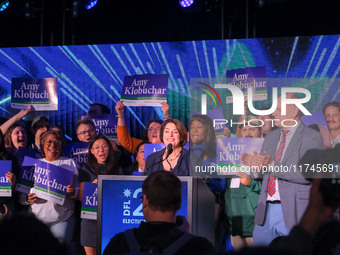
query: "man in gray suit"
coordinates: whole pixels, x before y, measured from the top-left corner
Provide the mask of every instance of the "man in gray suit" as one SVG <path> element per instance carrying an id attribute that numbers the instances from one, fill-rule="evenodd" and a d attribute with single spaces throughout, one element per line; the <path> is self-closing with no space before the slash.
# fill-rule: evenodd
<path id="1" fill-rule="evenodd" d="M 261 191 L 255 216 L 255 226 L 253 234 L 254 241 L 254 245 L 268 245 L 275 237 L 283 235 L 288 235 L 291 228 L 299 222 L 308 204 L 309 198 L 310 182 L 304 178 L 298 167 L 299 162 L 306 152 L 311 149 L 323 149 L 323 139 L 321 134 L 305 126 L 300 120 L 302 114 L 296 105 L 288 104 L 286 116 L 281 114 L 281 97 L 279 97 L 277 108 L 273 114 L 275 121 L 275 126 L 280 127 L 269 133 L 265 138 L 260 154 L 254 153 L 254 155 L 246 154 L 242 155 L 242 162 L 246 165 L 254 167 L 258 166 L 260 170 L 257 176 L 263 178 Z M 291 99 L 298 98 L 295 94 L 287 94 L 287 98 Z"/>

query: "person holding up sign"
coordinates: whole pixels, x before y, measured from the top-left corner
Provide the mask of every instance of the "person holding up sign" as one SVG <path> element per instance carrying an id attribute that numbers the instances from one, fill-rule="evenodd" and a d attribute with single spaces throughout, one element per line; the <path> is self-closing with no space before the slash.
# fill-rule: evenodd
<path id="1" fill-rule="evenodd" d="M 64 138 L 60 133 L 50 129 L 41 136 L 40 143 L 42 150 L 43 158 L 41 161 L 52 164 L 70 171 L 73 173 L 73 182 L 68 185 L 66 190 L 67 194 L 64 204 L 62 206 L 51 201 L 39 198 L 33 193 L 29 193 L 27 196 L 27 203 L 30 204 L 32 213 L 39 219 L 50 227 L 52 233 L 60 242 L 70 246 L 75 226 L 75 220 L 74 209 L 75 205 L 74 200 L 78 195 L 78 165 L 73 159 L 64 157 L 62 156 L 62 152 L 65 146 L 65 142 Z"/>
<path id="2" fill-rule="evenodd" d="M 11 160 L 12 162 L 12 171 L 6 173 L 5 177 L 11 184 L 13 189 L 14 186 L 15 187 L 16 182 L 16 178 L 19 174 L 20 168 L 17 162 L 15 157 L 10 154 L 6 151 L 2 133 L 0 128 L 0 163 L 1 165 L 1 160 Z M 13 197 L 0 197 L 0 219 L 9 212 L 13 212 L 14 210 L 14 204 Z"/>
<path id="3" fill-rule="evenodd" d="M 118 101 L 115 107 L 117 114 L 118 121 L 117 124 L 117 130 L 118 142 L 128 151 L 133 155 L 136 148 L 142 141 L 142 140 L 135 138 L 130 136 L 126 127 L 124 117 L 124 106 L 123 101 Z M 143 140 L 150 143 L 161 143 L 160 135 L 160 131 L 162 122 L 161 120 L 150 120 L 146 127 L 147 136 Z M 170 107 L 166 102 L 161 102 L 161 108 L 162 112 L 165 119 L 170 119 L 169 111 Z"/>
<path id="4" fill-rule="evenodd" d="M 97 134 L 91 141 L 89 145 L 89 150 L 87 162 L 80 167 L 79 172 L 79 181 L 80 185 L 79 194 L 79 198 L 81 201 L 83 197 L 84 187 L 84 182 L 88 182 L 97 183 L 98 175 L 117 175 L 122 174 L 122 170 L 119 166 L 119 155 L 113 148 L 110 142 L 107 137 L 102 134 Z M 81 244 L 84 248 L 87 255 L 96 255 L 96 235 L 97 221 L 89 219 L 82 219 L 81 224 Z"/>

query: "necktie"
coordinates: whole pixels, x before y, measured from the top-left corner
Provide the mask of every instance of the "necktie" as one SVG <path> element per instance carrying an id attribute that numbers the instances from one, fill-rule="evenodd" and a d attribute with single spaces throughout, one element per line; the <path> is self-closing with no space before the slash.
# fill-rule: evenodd
<path id="1" fill-rule="evenodd" d="M 279 145 L 275 156 L 275 161 L 280 162 L 282 158 L 283 152 L 285 146 L 286 140 L 286 136 L 289 131 L 282 130 L 283 134 Z M 269 176 L 267 186 L 267 193 L 271 196 L 275 193 L 276 189 L 275 187 L 276 185 L 276 178 L 272 176 Z"/>

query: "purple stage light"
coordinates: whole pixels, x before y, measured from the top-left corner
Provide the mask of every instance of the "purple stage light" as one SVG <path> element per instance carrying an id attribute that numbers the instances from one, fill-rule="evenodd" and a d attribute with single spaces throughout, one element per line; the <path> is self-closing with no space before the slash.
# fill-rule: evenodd
<path id="1" fill-rule="evenodd" d="M 192 5 L 194 1 L 195 0 L 179 0 L 179 4 L 183 7 L 188 7 Z"/>

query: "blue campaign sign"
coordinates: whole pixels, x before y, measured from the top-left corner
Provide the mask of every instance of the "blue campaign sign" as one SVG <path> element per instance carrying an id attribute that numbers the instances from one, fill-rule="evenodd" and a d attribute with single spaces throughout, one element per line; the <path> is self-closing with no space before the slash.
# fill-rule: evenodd
<path id="1" fill-rule="evenodd" d="M 102 185 L 102 230 L 101 234 L 102 238 L 101 245 L 103 252 L 110 239 L 116 234 L 130 228 L 137 228 L 142 220 L 144 222 L 141 199 L 142 193 L 142 186 L 143 180 L 117 180 L 113 181 L 103 180 Z M 188 214 L 187 210 L 188 196 L 188 182 L 182 182 L 182 200 L 181 209 L 176 213 L 187 218 Z"/>
<path id="2" fill-rule="evenodd" d="M 88 149 L 89 143 L 81 142 L 77 142 L 75 143 L 71 143 L 67 144 L 64 150 L 64 154 L 65 156 L 73 159 L 80 165 L 86 162 L 88 151 Z"/>
<path id="3" fill-rule="evenodd" d="M 30 189 L 34 186 L 34 174 L 35 166 L 36 164 L 39 160 L 26 156 L 25 155 L 24 160 L 22 166 L 20 170 L 19 178 L 18 178 L 16 186 L 16 190 L 26 194 L 30 193 Z"/>
<path id="4" fill-rule="evenodd" d="M 81 214 L 81 218 L 92 219 L 96 220 L 97 218 L 97 184 L 93 183 L 85 182 L 84 185 L 82 200 Z"/>
<path id="5" fill-rule="evenodd" d="M 117 119 L 115 115 L 111 114 L 99 114 L 101 115 L 97 115 L 91 116 L 93 115 L 82 116 L 81 119 L 87 119 L 92 120 L 95 125 L 97 133 L 101 133 L 105 135 L 109 138 L 117 138 Z"/>
<path id="6" fill-rule="evenodd" d="M 57 78 L 46 78 L 42 79 L 32 78 L 12 78 L 11 95 L 11 107 L 18 109 L 27 109 L 28 105 L 32 105 L 36 111 L 45 111 L 58 110 L 58 103 Z"/>
<path id="7" fill-rule="evenodd" d="M 155 143 L 151 144 L 145 144 L 144 147 L 144 159 L 146 160 L 147 157 L 151 154 L 160 150 L 164 149 L 165 147 L 166 146 L 162 143 Z"/>
<path id="8" fill-rule="evenodd" d="M 167 99 L 168 82 L 169 76 L 168 74 L 147 74 L 143 75 L 125 76 L 124 81 L 121 98 L 126 106 L 161 106 L 160 103 L 166 101 Z"/>
<path id="9" fill-rule="evenodd" d="M 12 186 L 8 179 L 7 180 L 6 175 L 8 172 L 12 172 L 12 161 L 10 160 L 0 160 L 0 197 L 10 197 L 12 194 L 11 190 Z"/>
<path id="10" fill-rule="evenodd" d="M 144 157 L 145 161 L 146 159 L 149 155 L 153 153 L 161 150 L 165 148 L 165 144 L 161 143 L 155 143 L 151 144 L 145 144 L 144 147 Z M 185 149 L 189 150 L 189 141 L 184 147 Z"/>
<path id="11" fill-rule="evenodd" d="M 34 186 L 31 191 L 32 193 L 36 193 L 37 196 L 41 198 L 51 200 L 59 204 L 63 205 L 67 192 L 67 186 L 73 183 L 73 172 L 70 171 L 61 167 L 56 166 L 42 161 L 38 161 L 35 166 L 34 179 Z"/>

